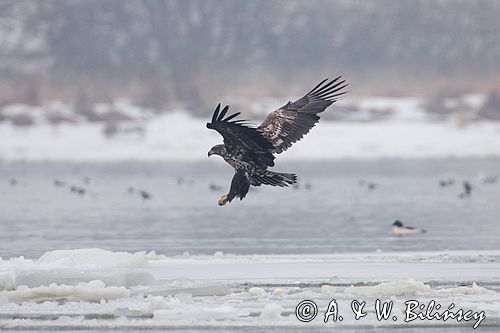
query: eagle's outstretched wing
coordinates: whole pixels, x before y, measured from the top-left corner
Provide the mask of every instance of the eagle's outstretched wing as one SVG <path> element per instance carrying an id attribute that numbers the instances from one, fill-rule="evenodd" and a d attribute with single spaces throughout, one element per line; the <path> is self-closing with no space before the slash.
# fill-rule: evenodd
<path id="1" fill-rule="evenodd" d="M 323 112 L 329 106 L 336 101 L 338 97 L 346 93 L 343 89 L 346 87 L 345 80 L 339 81 L 341 76 L 329 82 L 327 78 L 321 82 L 308 93 L 297 101 L 288 103 L 279 109 L 270 113 L 264 121 L 258 128 L 258 131 L 274 145 L 273 153 L 280 153 L 286 150 L 295 142 L 301 139 L 318 121 L 320 117 L 316 114 Z"/>
<path id="2" fill-rule="evenodd" d="M 274 156 L 272 155 L 273 147 L 272 143 L 267 139 L 261 135 L 257 128 L 249 127 L 245 120 L 232 120 L 240 114 L 239 112 L 225 117 L 230 106 L 225 106 L 220 112 L 220 102 L 215 110 L 210 123 L 207 123 L 207 128 L 216 130 L 223 136 L 225 147 L 230 151 L 241 154 L 241 157 L 250 160 L 255 161 L 260 167 L 265 169 L 268 166 L 274 166 Z"/>

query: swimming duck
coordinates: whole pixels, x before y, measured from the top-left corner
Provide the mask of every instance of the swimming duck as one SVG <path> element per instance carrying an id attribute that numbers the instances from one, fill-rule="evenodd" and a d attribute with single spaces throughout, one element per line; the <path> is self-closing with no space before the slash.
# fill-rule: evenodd
<path id="1" fill-rule="evenodd" d="M 397 236 L 404 236 L 416 234 L 421 233 L 425 233 L 426 231 L 427 230 L 412 227 L 408 226 L 404 226 L 402 222 L 398 220 L 396 220 L 393 224 L 393 234 Z"/>

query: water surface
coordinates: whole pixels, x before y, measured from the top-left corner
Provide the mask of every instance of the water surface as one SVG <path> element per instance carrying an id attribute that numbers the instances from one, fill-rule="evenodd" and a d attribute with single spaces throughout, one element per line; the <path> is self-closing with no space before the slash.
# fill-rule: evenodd
<path id="1" fill-rule="evenodd" d="M 228 165 L 214 160 L 201 163 L 142 163 L 130 162 L 101 164 L 21 163 L 0 165 L 0 256 L 4 258 L 15 256 L 37 257 L 47 250 L 92 247 L 124 251 L 154 250 L 166 255 L 195 254 L 211 254 L 217 251 L 241 254 L 320 253 L 375 251 L 500 249 L 500 184 L 482 184 L 479 175 L 493 175 L 500 171 L 500 159 L 404 160 L 316 162 L 312 163 L 278 163 L 277 171 L 294 172 L 300 176 L 299 189 L 262 187 L 252 190 L 243 201 L 235 201 L 224 207 L 216 206 L 218 197 L 227 191 L 233 172 Z M 398 238 L 391 235 L 391 224 L 397 218 L 410 225 L 427 229 L 427 233 L 410 238 Z M 471 197 L 459 199 L 464 179 L 469 181 L 475 186 Z M 136 191 L 129 193 L 130 187 L 147 191 L 153 197 L 145 201 Z M 445 188 L 439 187 L 438 180 L 453 177 L 455 184 Z M 85 188 L 85 194 L 81 195 L 69 191 L 70 184 Z M 374 182 L 377 188 L 370 190 L 359 181 Z M 58 187 L 53 184 L 56 179 L 66 182 L 67 187 Z M 222 187 L 213 191 L 210 184 Z"/>

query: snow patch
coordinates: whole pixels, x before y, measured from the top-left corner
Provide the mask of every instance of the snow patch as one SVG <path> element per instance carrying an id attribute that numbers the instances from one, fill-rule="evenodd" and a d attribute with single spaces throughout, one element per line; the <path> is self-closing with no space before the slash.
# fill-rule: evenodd
<path id="1" fill-rule="evenodd" d="M 115 111 L 129 118 L 126 122 L 130 129 L 117 127 L 118 135 L 107 137 L 104 132 L 106 124 L 86 122 L 79 118 L 66 106 L 55 103 L 38 107 L 16 104 L 4 107 L 2 113 L 9 117 L 29 116 L 35 123 L 31 126 L 14 126 L 8 121 L 0 124 L 0 159 L 7 161 L 79 161 L 162 160 L 197 161 L 206 158 L 206 153 L 211 146 L 221 142 L 220 134 L 207 130 L 205 124 L 209 117 L 197 118 L 180 109 L 167 113 L 156 115 L 152 111 L 134 106 L 127 99 L 119 99 L 111 104 L 101 104 L 96 106 L 97 113 L 104 114 Z M 458 128 L 453 118 L 440 122 L 431 121 L 421 106 L 422 100 L 415 98 L 386 98 L 371 97 L 349 102 L 362 112 L 373 110 L 387 111 L 388 115 L 381 120 L 351 121 L 347 119 L 336 121 L 323 120 L 302 140 L 294 145 L 287 153 L 287 159 L 315 159 L 319 160 L 353 158 L 369 159 L 384 158 L 424 158 L 500 156 L 500 125 L 494 122 L 484 121 L 469 122 L 465 128 Z M 72 123 L 64 122 L 55 126 L 42 119 L 42 114 L 51 108 L 58 114 L 72 119 Z M 470 104 L 478 104 L 478 96 L 467 97 Z M 328 112 L 335 112 L 335 108 Z"/>

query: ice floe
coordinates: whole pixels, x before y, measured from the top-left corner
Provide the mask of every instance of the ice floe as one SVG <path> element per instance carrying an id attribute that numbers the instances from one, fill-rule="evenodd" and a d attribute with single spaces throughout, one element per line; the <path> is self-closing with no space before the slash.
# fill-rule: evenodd
<path id="1" fill-rule="evenodd" d="M 0 292 L 3 291 L 10 290 L 14 289 L 15 283 L 15 273 L 10 271 L 0 271 Z"/>
<path id="2" fill-rule="evenodd" d="M 0 292 L 0 295 L 7 299 L 10 302 L 17 303 L 21 303 L 25 301 L 32 301 L 41 302 L 56 299 L 63 299 L 69 301 L 86 301 L 97 302 L 103 300 L 128 297 L 131 292 L 124 287 L 106 287 L 103 281 L 95 280 L 87 283 L 82 282 L 75 285 L 76 286 L 58 285 L 53 283 L 48 286 L 44 286 L 33 288 L 29 288 L 25 286 L 20 286 L 13 290 Z"/>
<path id="3" fill-rule="evenodd" d="M 186 328 L 261 327 L 269 326 L 296 327 L 303 325 L 295 316 L 295 307 L 303 300 L 313 300 L 322 312 L 334 298 L 346 319 L 341 323 L 347 327 L 393 327 L 404 322 L 381 322 L 375 319 L 371 308 L 367 310 L 371 319 L 357 321 L 347 315 L 353 299 L 370 303 L 377 298 L 394 301 L 394 314 L 399 316 L 404 313 L 404 301 L 417 298 L 423 305 L 434 299 L 445 307 L 453 303 L 457 309 L 461 308 L 486 312 L 485 325 L 497 325 L 500 321 L 500 253 L 495 251 L 467 252 L 372 253 L 317 255 L 227 255 L 167 257 L 145 252 L 132 253 L 114 252 L 97 249 L 78 249 L 47 252 L 38 259 L 14 258 L 0 260 L 0 329 L 94 329 L 137 329 L 143 327 L 158 329 Z M 325 327 L 321 313 L 310 323 L 311 327 Z M 454 322 L 418 322 L 417 325 L 458 325 Z M 136 276 L 136 283 L 126 283 L 126 276 Z M 489 257 L 487 262 L 475 259 Z"/>
<path id="4" fill-rule="evenodd" d="M 335 296 L 336 292 L 337 292 L 336 287 L 328 285 L 325 285 L 321 286 L 321 292 L 323 295 L 330 296 Z"/>
<path id="5" fill-rule="evenodd" d="M 38 260 L 39 263 L 43 265 L 53 264 L 68 267 L 95 269 L 131 268 L 146 267 L 149 260 L 157 258 L 156 254 L 153 252 L 148 253 L 144 252 L 131 253 L 123 252 L 113 252 L 100 249 L 79 249 L 75 250 L 57 250 L 44 253 Z"/>
<path id="6" fill-rule="evenodd" d="M 261 312 L 260 315 L 261 318 L 269 320 L 270 319 L 275 319 L 281 316 L 282 311 L 283 313 L 283 308 L 280 304 L 274 303 L 268 303 Z"/>
<path id="7" fill-rule="evenodd" d="M 451 288 L 433 289 L 431 286 L 420 281 L 409 278 L 407 279 L 387 282 L 379 284 L 375 286 L 352 286 L 345 289 L 344 292 L 348 294 L 360 296 L 414 296 L 437 295 L 456 295 L 479 294 L 494 293 L 494 291 L 481 287 L 474 283 L 473 283 L 471 287 L 463 286 Z"/>

